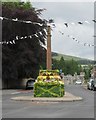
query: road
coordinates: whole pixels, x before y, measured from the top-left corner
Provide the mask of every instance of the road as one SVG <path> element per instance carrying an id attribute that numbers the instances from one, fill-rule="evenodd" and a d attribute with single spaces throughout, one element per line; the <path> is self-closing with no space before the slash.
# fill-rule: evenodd
<path id="1" fill-rule="evenodd" d="M 79 85 L 67 85 L 66 87 L 65 85 L 65 90 L 75 95 L 79 96 L 83 98 L 83 101 L 66 102 L 56 103 L 49 103 L 45 102 L 45 103 L 34 102 L 34 103 L 30 101 L 14 101 L 10 99 L 12 97 L 28 95 L 32 95 L 33 93 L 33 91 L 27 90 L 28 91 L 20 90 L 8 90 L 10 91 L 4 90 L 3 93 L 3 98 L 2 96 L 3 104 L 2 102 L 3 108 L 2 107 L 3 114 L 3 118 L 94 118 L 94 92 L 86 89 Z"/>

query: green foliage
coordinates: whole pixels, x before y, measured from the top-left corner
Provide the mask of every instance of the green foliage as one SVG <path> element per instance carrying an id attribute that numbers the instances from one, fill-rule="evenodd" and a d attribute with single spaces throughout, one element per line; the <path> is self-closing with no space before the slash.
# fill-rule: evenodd
<path id="1" fill-rule="evenodd" d="M 10 2 L 9 0 L 8 1 L 6 0 L 6 2 L 2 1 L 2 5 L 7 7 L 11 9 L 21 9 L 25 10 L 32 9 L 32 6 L 30 2 L 20 2 L 20 0 L 15 0 Z"/>
<path id="2" fill-rule="evenodd" d="M 0 0 L 2 2 L 20 2 L 20 0 Z"/>
<path id="3" fill-rule="evenodd" d="M 34 97 L 63 97 L 64 95 L 64 84 L 61 84 L 57 82 L 36 82 L 34 85 Z"/>
<path id="4" fill-rule="evenodd" d="M 52 52 L 52 58 L 58 60 L 60 60 L 62 56 L 64 59 L 65 60 L 70 60 L 74 59 L 76 61 L 81 60 L 83 59 L 78 57 L 67 55 L 66 55 L 58 53 Z"/>
<path id="5" fill-rule="evenodd" d="M 63 73 L 64 72 L 65 75 L 69 74 L 74 75 L 75 72 L 77 72 L 77 74 L 80 74 L 81 70 L 82 72 L 82 68 L 83 67 L 79 66 L 78 62 L 72 59 L 73 60 L 64 60 L 64 59 L 62 56 L 60 60 L 53 59 L 53 69 L 57 69 L 56 68 L 60 70 L 61 68 Z"/>
<path id="6" fill-rule="evenodd" d="M 20 6 L 25 9 L 29 9 L 33 7 L 32 6 L 30 2 L 26 2 L 25 4 L 24 2 L 24 5 Z"/>
<path id="7" fill-rule="evenodd" d="M 83 71 L 85 72 L 85 77 L 84 75 L 85 80 L 87 80 L 91 77 L 91 73 L 92 67 L 90 66 L 89 65 L 88 69 L 84 69 Z"/>
<path id="8" fill-rule="evenodd" d="M 61 80 L 59 75 L 59 71 L 57 70 L 40 70 L 39 73 L 39 77 L 38 75 L 37 80 L 34 85 L 34 97 L 63 97 L 64 93 L 64 81 Z"/>
<path id="9" fill-rule="evenodd" d="M 64 59 L 65 60 L 69 60 L 69 61 L 73 59 L 74 60 L 78 62 L 78 64 L 88 64 L 86 65 L 91 64 L 95 64 L 95 61 L 88 59 L 78 57 L 67 55 L 62 54 L 54 52 L 52 52 L 52 58 L 58 60 L 60 60 L 62 56 Z"/>

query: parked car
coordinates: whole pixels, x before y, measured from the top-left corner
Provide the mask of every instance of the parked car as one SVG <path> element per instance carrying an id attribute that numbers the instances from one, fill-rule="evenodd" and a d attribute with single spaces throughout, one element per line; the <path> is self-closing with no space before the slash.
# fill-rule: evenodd
<path id="1" fill-rule="evenodd" d="M 94 90 L 96 90 L 96 79 L 90 79 L 88 83 L 87 84 L 87 89 Z"/>
<path id="2" fill-rule="evenodd" d="M 75 83 L 75 84 L 80 85 L 82 84 L 82 82 L 79 78 Z"/>
<path id="3" fill-rule="evenodd" d="M 96 79 L 94 79 L 92 86 L 92 90 L 94 90 L 95 92 L 96 88 Z"/>
<path id="4" fill-rule="evenodd" d="M 92 85 L 93 79 L 90 79 L 88 83 L 87 84 L 87 89 L 92 90 Z"/>
<path id="5" fill-rule="evenodd" d="M 26 84 L 26 89 L 33 89 L 34 87 L 34 85 L 35 79 L 29 79 Z"/>

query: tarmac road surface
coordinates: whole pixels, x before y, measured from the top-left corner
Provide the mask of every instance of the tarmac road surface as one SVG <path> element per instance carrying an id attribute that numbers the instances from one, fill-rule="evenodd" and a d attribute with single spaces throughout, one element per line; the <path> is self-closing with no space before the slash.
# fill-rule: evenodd
<path id="1" fill-rule="evenodd" d="M 94 118 L 94 91 L 91 91 L 84 88 L 80 85 L 66 85 L 65 88 L 65 90 L 73 94 L 74 95 L 79 96 L 83 98 L 83 101 L 65 102 L 41 102 L 23 101 L 15 101 L 10 99 L 10 98 L 18 96 L 29 96 L 33 94 L 33 91 L 27 90 L 16 90 L 12 91 L 12 90 L 7 91 L 3 91 L 3 96 L 2 100 L 3 100 L 2 106 L 3 106 L 2 110 L 3 114 L 2 117 L 5 118 Z"/>

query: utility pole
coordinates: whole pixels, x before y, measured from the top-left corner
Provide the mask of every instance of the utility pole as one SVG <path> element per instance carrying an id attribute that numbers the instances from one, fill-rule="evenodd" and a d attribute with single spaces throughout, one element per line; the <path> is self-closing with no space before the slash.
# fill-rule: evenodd
<path id="1" fill-rule="evenodd" d="M 50 70 L 52 69 L 52 64 L 51 51 L 51 28 L 52 27 L 48 26 L 47 33 L 47 69 Z"/>

